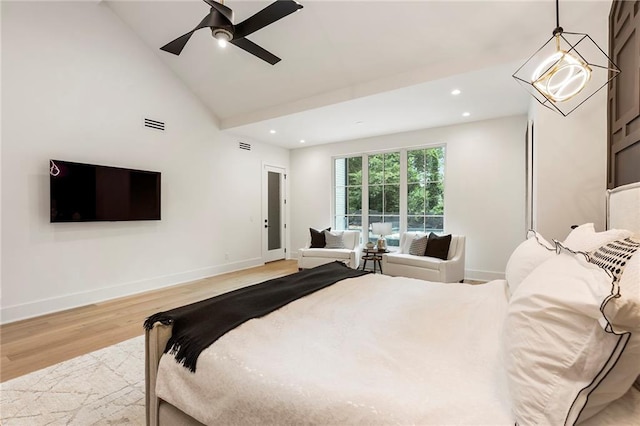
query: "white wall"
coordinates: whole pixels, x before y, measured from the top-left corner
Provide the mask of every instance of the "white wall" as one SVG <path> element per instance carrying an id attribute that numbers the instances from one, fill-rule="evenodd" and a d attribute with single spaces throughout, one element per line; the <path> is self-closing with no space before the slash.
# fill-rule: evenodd
<path id="1" fill-rule="evenodd" d="M 537 102 L 532 102 L 530 116 L 534 123 L 534 221 L 536 228 L 545 238 L 563 240 L 570 231 L 570 225 L 593 222 L 598 230 L 604 230 L 606 213 L 607 157 L 607 91 L 606 86 L 567 117 L 561 115 L 544 107 Z M 611 5 L 610 0 L 599 3 L 601 11 L 599 24 L 586 28 L 579 28 L 574 31 L 587 32 L 600 47 L 606 51 L 608 47 L 608 15 Z M 604 63 L 598 59 L 597 64 Z"/>
<path id="2" fill-rule="evenodd" d="M 593 222 L 598 230 L 603 230 L 605 226 L 606 206 L 605 202 L 607 158 L 606 90 L 602 90 L 566 118 L 539 105 L 535 106 L 533 117 L 534 123 L 534 186 L 535 196 L 534 211 L 536 228 L 545 238 L 563 240 L 570 231 L 570 225 Z"/>
<path id="3" fill-rule="evenodd" d="M 289 151 L 253 142 L 253 151 L 238 150 L 237 140 L 219 132 L 214 118 L 141 41 L 103 4 L 96 2 L 2 2 L 2 244 L 1 321 L 5 322 L 199 278 L 262 263 L 261 192 L 262 162 L 289 167 Z M 162 221 L 95 223 L 49 224 L 49 158 L 158 171 L 162 173 Z M 143 117 L 166 121 L 165 133 L 143 128 Z"/>
<path id="4" fill-rule="evenodd" d="M 445 232 L 467 235 L 466 264 L 466 278 L 477 279 L 492 279 L 504 276 L 504 271 L 509 255 L 525 237 L 525 136 L 527 117 L 523 115 L 460 125 L 402 133 L 293 150 L 291 154 L 291 246 L 293 250 L 303 247 L 309 238 L 309 226 L 318 228 L 331 225 L 332 157 L 353 153 L 371 152 L 394 148 L 446 143 L 445 205 Z"/>

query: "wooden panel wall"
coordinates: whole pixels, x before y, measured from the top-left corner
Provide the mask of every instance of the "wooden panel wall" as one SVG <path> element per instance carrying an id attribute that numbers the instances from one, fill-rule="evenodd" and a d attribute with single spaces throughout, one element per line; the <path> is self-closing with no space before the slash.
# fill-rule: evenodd
<path id="1" fill-rule="evenodd" d="M 609 20 L 609 56 L 621 69 L 621 74 L 608 85 L 608 187 L 612 188 L 629 183 L 640 181 L 640 1 L 627 1 L 613 0 Z"/>

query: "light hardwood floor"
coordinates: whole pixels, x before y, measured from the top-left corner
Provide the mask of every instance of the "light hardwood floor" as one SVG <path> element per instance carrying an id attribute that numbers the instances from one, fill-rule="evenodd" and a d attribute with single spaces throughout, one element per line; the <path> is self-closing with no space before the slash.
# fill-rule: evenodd
<path id="1" fill-rule="evenodd" d="M 107 301 L 0 326 L 0 383 L 46 367 L 120 342 L 143 334 L 143 321 L 151 314 L 197 301 L 244 286 L 296 272 L 298 263 L 294 260 L 286 260 L 269 263 L 263 266 L 225 274 L 167 288 Z"/>

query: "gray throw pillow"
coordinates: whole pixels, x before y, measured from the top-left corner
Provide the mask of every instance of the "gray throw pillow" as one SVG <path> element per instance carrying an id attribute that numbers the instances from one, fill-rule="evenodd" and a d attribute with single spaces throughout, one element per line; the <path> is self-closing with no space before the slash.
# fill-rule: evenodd
<path id="1" fill-rule="evenodd" d="M 424 256 L 426 249 L 428 241 L 428 236 L 424 236 L 420 238 L 415 238 L 411 243 L 409 250 L 409 254 L 419 256 Z"/>
<path id="2" fill-rule="evenodd" d="M 345 247 L 343 237 L 343 232 L 337 232 L 333 233 L 325 230 L 324 232 L 326 243 L 324 248 L 331 249 L 344 249 Z"/>

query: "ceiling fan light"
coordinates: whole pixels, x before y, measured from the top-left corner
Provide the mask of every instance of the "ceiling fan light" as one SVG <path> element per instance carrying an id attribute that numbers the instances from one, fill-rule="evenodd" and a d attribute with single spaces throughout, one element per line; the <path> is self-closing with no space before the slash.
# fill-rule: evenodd
<path id="1" fill-rule="evenodd" d="M 217 41 L 219 46 L 222 48 L 226 47 L 228 42 L 232 39 L 232 34 L 228 30 L 220 28 L 216 28 L 218 29 L 212 29 L 212 32 L 213 36 Z"/>

